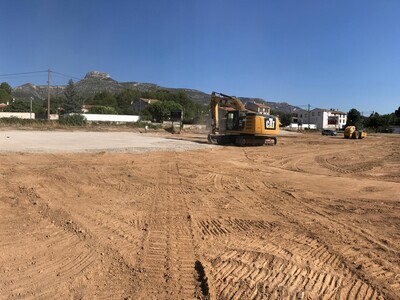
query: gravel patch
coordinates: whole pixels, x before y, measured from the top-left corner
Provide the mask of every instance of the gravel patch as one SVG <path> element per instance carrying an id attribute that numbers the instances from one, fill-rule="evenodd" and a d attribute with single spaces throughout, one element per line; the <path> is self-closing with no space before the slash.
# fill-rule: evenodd
<path id="1" fill-rule="evenodd" d="M 185 141 L 152 136 L 148 134 L 144 134 L 128 132 L 72 132 L 22 131 L 13 130 L 9 131 L 0 131 L 0 152 L 19 152 L 42 153 L 68 153 L 91 152 L 134 152 L 157 151 L 181 151 L 211 148 L 216 147 L 213 145 L 189 141 Z"/>

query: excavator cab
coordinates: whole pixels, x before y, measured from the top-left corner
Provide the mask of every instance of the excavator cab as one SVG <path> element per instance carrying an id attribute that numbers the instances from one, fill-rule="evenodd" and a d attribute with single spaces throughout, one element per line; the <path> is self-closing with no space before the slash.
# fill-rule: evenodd
<path id="1" fill-rule="evenodd" d="M 226 114 L 226 130 L 242 130 L 244 127 L 247 115 L 245 111 L 231 111 Z"/>

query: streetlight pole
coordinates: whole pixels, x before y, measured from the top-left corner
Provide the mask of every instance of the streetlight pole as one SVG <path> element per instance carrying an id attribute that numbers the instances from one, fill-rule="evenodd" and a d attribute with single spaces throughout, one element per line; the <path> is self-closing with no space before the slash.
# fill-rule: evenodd
<path id="1" fill-rule="evenodd" d="M 50 114 L 50 69 L 48 69 L 48 120 L 49 122 L 51 117 Z"/>
<path id="2" fill-rule="evenodd" d="M 32 103 L 33 97 L 30 97 L 30 119 L 32 119 Z"/>

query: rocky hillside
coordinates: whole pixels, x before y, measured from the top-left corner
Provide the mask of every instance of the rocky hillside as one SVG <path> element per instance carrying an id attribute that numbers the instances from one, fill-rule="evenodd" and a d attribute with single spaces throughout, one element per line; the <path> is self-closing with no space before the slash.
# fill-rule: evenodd
<path id="1" fill-rule="evenodd" d="M 91 71 L 86 74 L 85 78 L 75 83 L 78 92 L 84 97 L 90 97 L 97 93 L 104 91 L 108 91 L 114 93 L 118 93 L 128 89 L 144 91 L 155 91 L 159 89 L 166 89 L 174 92 L 183 91 L 194 101 L 206 105 L 209 103 L 210 95 L 201 91 L 193 89 L 162 87 L 158 85 L 150 83 L 130 82 L 119 82 L 111 78 L 109 74 L 97 71 Z M 38 101 L 47 99 L 47 85 L 36 85 L 29 83 L 23 85 L 15 87 L 13 91 L 13 97 L 22 100 L 30 100 L 31 98 Z M 265 103 L 273 109 L 277 111 L 289 112 L 295 107 L 287 103 L 266 102 L 266 101 L 260 98 L 251 98 L 239 97 L 243 102 L 252 101 L 260 103 Z M 50 86 L 50 92 L 52 96 L 62 95 L 65 86 Z"/>

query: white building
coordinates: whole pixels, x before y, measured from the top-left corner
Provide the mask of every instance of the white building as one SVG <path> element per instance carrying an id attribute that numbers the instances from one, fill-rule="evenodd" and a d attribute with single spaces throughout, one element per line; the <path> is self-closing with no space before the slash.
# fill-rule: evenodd
<path id="1" fill-rule="evenodd" d="M 270 107 L 264 104 L 253 102 L 247 102 L 245 106 L 246 109 L 256 112 L 260 114 L 269 115 L 270 113 Z"/>
<path id="2" fill-rule="evenodd" d="M 304 124 L 315 124 L 317 129 L 330 129 L 328 128 L 336 129 L 340 129 L 344 127 L 347 121 L 347 114 L 343 112 L 337 110 L 331 109 L 330 110 L 326 109 L 321 109 L 317 108 L 309 111 L 307 110 L 299 110 L 293 117 L 293 122 Z"/>

